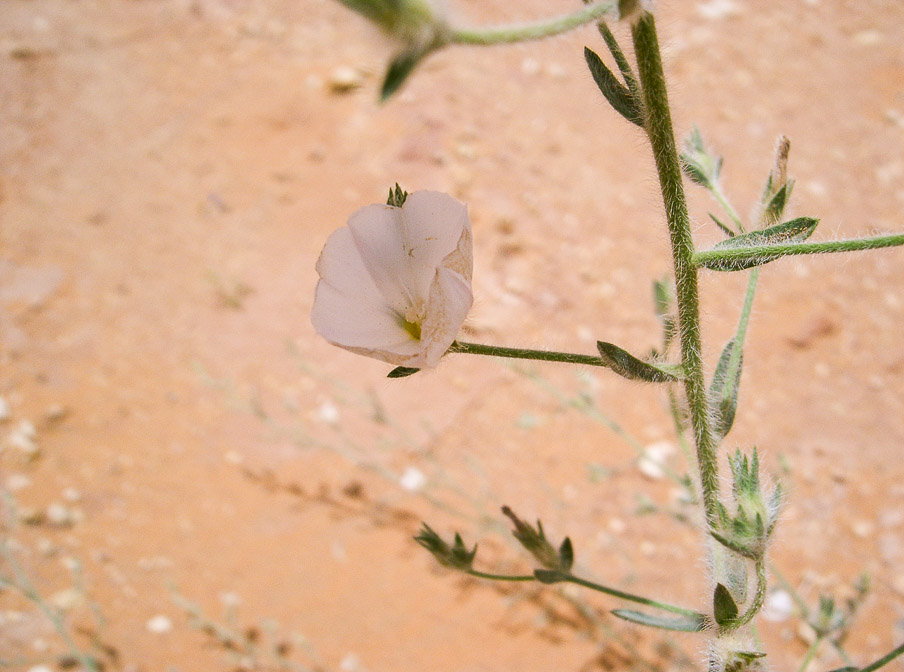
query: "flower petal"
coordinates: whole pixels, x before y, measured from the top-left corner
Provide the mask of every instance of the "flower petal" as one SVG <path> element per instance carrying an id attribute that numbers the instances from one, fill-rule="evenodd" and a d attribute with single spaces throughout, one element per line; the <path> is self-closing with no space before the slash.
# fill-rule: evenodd
<path id="1" fill-rule="evenodd" d="M 440 267 L 431 286 L 426 319 L 422 326 L 421 341 L 425 349 L 424 356 L 425 365 L 429 367 L 436 366 L 456 337 L 473 303 L 473 296 L 470 283 L 457 272 Z"/>
<path id="2" fill-rule="evenodd" d="M 401 208 L 382 205 L 371 205 L 358 210 L 349 219 L 348 226 L 367 271 L 387 303 L 403 316 L 407 315 L 412 308 L 422 307 L 426 302 L 434 269 L 416 260 L 409 254 L 410 248 L 405 231 Z"/>
<path id="3" fill-rule="evenodd" d="M 431 191 L 419 191 L 409 195 L 402 207 L 403 223 L 406 241 L 413 259 L 431 268 L 446 267 L 459 272 L 469 283 L 472 275 L 471 226 L 465 205 L 447 194 Z M 449 258 L 451 254 L 457 257 L 453 263 Z"/>

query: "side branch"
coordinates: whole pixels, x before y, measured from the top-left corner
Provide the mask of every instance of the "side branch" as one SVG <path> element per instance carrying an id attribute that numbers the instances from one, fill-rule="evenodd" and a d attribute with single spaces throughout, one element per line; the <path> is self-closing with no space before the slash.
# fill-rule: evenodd
<path id="1" fill-rule="evenodd" d="M 782 256 L 812 254 L 850 252 L 886 248 L 904 245 L 904 234 L 896 234 L 869 238 L 814 242 L 808 242 L 716 249 L 695 252 L 692 256 L 693 264 L 698 267 L 714 267 L 726 262 L 735 262 L 740 266 L 742 262 L 754 262 L 761 259 L 771 260 Z"/>

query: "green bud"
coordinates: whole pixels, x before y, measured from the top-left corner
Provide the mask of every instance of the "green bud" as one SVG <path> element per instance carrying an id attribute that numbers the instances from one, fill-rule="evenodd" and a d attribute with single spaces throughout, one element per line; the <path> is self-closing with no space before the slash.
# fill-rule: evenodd
<path id="1" fill-rule="evenodd" d="M 441 565 L 461 571 L 470 571 L 477 551 L 477 544 L 469 551 L 465 546 L 459 533 L 455 533 L 455 537 L 452 547 L 446 542 L 426 523 L 422 523 L 421 532 L 413 539 L 420 545 L 431 553 Z"/>
<path id="2" fill-rule="evenodd" d="M 685 150 L 680 156 L 682 167 L 685 173 L 691 180 L 700 185 L 712 189 L 718 182 L 722 164 L 722 158 L 711 154 L 705 145 L 699 130 L 695 126 L 684 142 Z"/>
<path id="3" fill-rule="evenodd" d="M 755 448 L 750 459 L 738 451 L 729 458 L 733 480 L 732 485 L 732 496 L 736 510 L 730 512 L 721 502 L 717 508 L 719 529 L 711 531 L 711 535 L 723 545 L 741 555 L 754 560 L 760 559 L 764 556 L 769 538 L 777 522 L 781 501 L 781 490 L 777 487 L 772 493 L 764 494 L 759 477 L 759 464 L 757 452 Z"/>
<path id="4" fill-rule="evenodd" d="M 565 539 L 557 551 L 546 538 L 541 522 L 538 519 L 536 528 L 519 519 L 509 507 L 504 506 L 501 511 L 511 520 L 515 527 L 513 535 L 519 542 L 547 571 L 537 570 L 535 574 L 540 582 L 551 583 L 562 580 L 561 576 L 569 573 L 574 561 L 574 553 L 572 544 L 569 538 Z"/>

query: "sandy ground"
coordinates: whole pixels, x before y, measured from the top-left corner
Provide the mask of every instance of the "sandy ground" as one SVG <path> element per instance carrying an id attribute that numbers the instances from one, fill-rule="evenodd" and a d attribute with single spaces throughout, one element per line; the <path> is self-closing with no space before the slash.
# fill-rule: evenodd
<path id="1" fill-rule="evenodd" d="M 649 154 L 641 135 L 605 106 L 584 68 L 582 46 L 605 50 L 592 27 L 529 47 L 448 50 L 432 57 L 391 104 L 376 104 L 379 76 L 392 48 L 375 30 L 334 2 L 217 0 L 2 0 L 0 17 L 0 394 L 10 409 L 0 428 L 6 578 L 21 570 L 48 604 L 61 608 L 74 641 L 114 670 L 296 669 L 457 672 L 696 668 L 697 636 L 646 633 L 611 616 L 614 600 L 580 591 L 486 585 L 443 572 L 411 539 L 421 520 L 479 543 L 481 568 L 524 572 L 528 563 L 506 537 L 501 504 L 543 522 L 554 541 L 571 535 L 584 574 L 622 588 L 705 609 L 699 535 L 666 513 L 680 509 L 673 482 L 637 462 L 638 449 L 652 445 L 675 471 L 685 470 L 661 391 L 554 365 L 516 368 L 457 355 L 429 374 L 389 382 L 385 365 L 332 348 L 315 336 L 309 322 L 317 255 L 327 235 L 361 205 L 381 201 L 390 184 L 447 191 L 468 202 L 475 232 L 475 308 L 466 328 L 472 341 L 591 352 L 597 338 L 643 353 L 660 339 L 649 285 L 669 270 L 669 253 Z M 824 592 L 844 601 L 862 571 L 873 585 L 844 645 L 856 662 L 869 662 L 904 637 L 904 262 L 901 251 L 788 260 L 764 267 L 749 335 L 739 414 L 726 448 L 759 446 L 767 471 L 783 481 L 789 495 L 772 560 L 810 605 Z M 791 171 L 798 181 L 790 213 L 822 218 L 816 238 L 902 231 L 904 202 L 904 4 L 890 0 L 660 2 L 676 126 L 683 136 L 695 122 L 725 158 L 725 186 L 742 213 L 747 213 L 763 185 L 778 134 L 792 138 Z M 13 670 L 56 661 L 68 648 L 36 606 L 11 589 L 0 589 L 0 659 Z M 702 284 L 707 361 L 712 368 L 738 317 L 745 278 L 706 274 Z M 533 18 L 569 10 L 573 1 L 460 1 L 450 9 L 474 23 Z M 775 612 L 759 625 L 776 670 L 795 670 L 812 633 Z M 719 239 L 705 214 L 716 206 L 695 190 L 691 198 L 701 246 Z M 337 67 L 356 68 L 361 86 L 343 94 L 330 88 Z M 826 645 L 811 670 L 841 666 Z M 610 430 L 614 418 L 631 439 Z"/>

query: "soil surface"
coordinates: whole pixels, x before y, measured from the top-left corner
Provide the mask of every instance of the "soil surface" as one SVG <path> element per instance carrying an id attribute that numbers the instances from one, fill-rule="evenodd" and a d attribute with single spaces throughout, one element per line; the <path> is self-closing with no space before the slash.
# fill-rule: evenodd
<path id="1" fill-rule="evenodd" d="M 309 326 L 316 258 L 327 236 L 360 206 L 384 200 L 389 185 L 446 191 L 468 202 L 475 234 L 475 307 L 465 329 L 471 341 L 592 353 L 597 339 L 643 354 L 661 341 L 650 284 L 670 271 L 670 254 L 650 153 L 641 133 L 608 108 L 587 72 L 581 48 L 606 49 L 592 26 L 536 44 L 504 48 L 450 48 L 432 56 L 388 105 L 376 103 L 381 74 L 395 47 L 374 28 L 336 2 L 324 0 L 2 0 L 0 11 L 0 473 L 4 493 L 1 574 L 60 617 L 72 647 L 24 591 L 0 586 L 0 661 L 11 670 L 73 664 L 73 647 L 97 657 L 109 671 L 292 669 L 459 672 L 700 668 L 699 635 L 642 630 L 609 613 L 626 604 L 582 589 L 476 582 L 442 569 L 411 540 L 423 519 L 448 539 L 455 530 L 480 547 L 476 565 L 488 571 L 522 573 L 532 568 L 508 535 L 502 504 L 530 521 L 541 518 L 552 541 L 572 538 L 581 575 L 618 588 L 707 611 L 710 597 L 700 535 L 670 473 L 687 471 L 663 390 L 623 381 L 608 372 L 454 355 L 433 372 L 387 381 L 388 366 L 329 346 Z M 784 260 L 763 267 L 748 336 L 738 416 L 722 452 L 758 447 L 768 477 L 782 482 L 787 499 L 774 546 L 770 601 L 758 629 L 776 670 L 796 670 L 814 633 L 795 617 L 791 589 L 813 608 L 822 593 L 844 606 L 862 572 L 872 583 L 842 646 L 863 665 L 904 639 L 904 255 L 895 251 Z M 724 187 L 743 216 L 753 211 L 781 133 L 792 139 L 790 172 L 797 181 L 789 214 L 821 218 L 815 239 L 904 231 L 904 4 L 890 0 L 709 0 L 658 3 L 676 130 L 683 138 L 695 124 L 724 159 Z M 735 330 L 747 276 L 703 273 L 701 286 L 708 371 Z M 470 24 L 525 21 L 572 10 L 571 0 L 459 0 L 447 10 Z M 700 247 L 720 239 L 706 214 L 719 206 L 691 184 L 690 200 Z M 841 667 L 839 653 L 825 643 L 808 669 Z"/>

